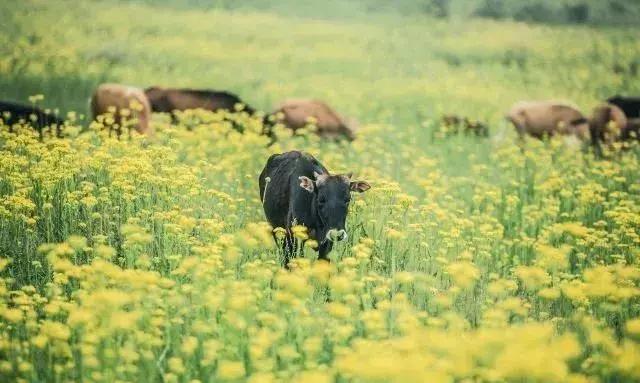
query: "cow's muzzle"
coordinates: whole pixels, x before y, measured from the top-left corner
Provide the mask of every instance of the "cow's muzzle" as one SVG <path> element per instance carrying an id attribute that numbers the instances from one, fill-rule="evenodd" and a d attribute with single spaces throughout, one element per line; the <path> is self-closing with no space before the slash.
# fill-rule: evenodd
<path id="1" fill-rule="evenodd" d="M 332 229 L 328 231 L 326 235 L 326 239 L 332 242 L 337 242 L 345 240 L 349 237 L 348 236 L 347 232 L 343 229 L 340 230 L 336 229 Z"/>

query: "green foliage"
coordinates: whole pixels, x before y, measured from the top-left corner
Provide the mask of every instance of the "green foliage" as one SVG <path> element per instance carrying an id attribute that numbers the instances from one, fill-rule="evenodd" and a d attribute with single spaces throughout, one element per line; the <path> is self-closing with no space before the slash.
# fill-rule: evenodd
<path id="1" fill-rule="evenodd" d="M 509 18 L 520 21 L 543 23 L 553 23 L 557 24 L 566 23 L 586 23 L 619 25 L 623 24 L 638 25 L 638 18 L 640 14 L 640 3 L 632 1 L 610 0 L 603 1 L 595 0 L 564 0 L 560 1 L 546 0 L 532 0 L 528 1 L 508 0 L 480 0 L 473 13 L 478 16 L 498 19 Z"/>
<path id="2" fill-rule="evenodd" d="M 235 1 L 223 0 L 135 0 L 143 4 L 168 6 L 180 9 L 220 9 L 240 11 L 257 10 L 274 12 L 280 14 L 334 19 L 359 17 L 363 15 L 385 13 L 409 15 L 427 14 L 436 17 L 446 17 L 453 16 L 466 18 L 470 16 L 476 16 L 541 23 L 563 24 L 584 23 L 617 25 L 624 24 L 637 25 L 640 14 L 640 4 L 636 1 L 614 0 L 446 0 L 358 0 L 342 1 L 338 0 L 316 1 L 286 1 L 248 0 Z"/>

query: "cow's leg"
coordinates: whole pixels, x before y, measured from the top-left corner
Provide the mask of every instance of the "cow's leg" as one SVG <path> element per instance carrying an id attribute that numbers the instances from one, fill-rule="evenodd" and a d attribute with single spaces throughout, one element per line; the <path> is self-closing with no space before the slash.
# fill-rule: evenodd
<path id="1" fill-rule="evenodd" d="M 527 133 L 526 132 L 526 128 L 521 125 L 514 123 L 518 136 L 516 144 L 520 149 L 521 153 L 525 153 L 525 142 Z"/>
<path id="2" fill-rule="evenodd" d="M 591 124 L 589 125 L 590 137 L 590 141 L 594 151 L 596 158 L 602 158 L 603 156 L 602 146 L 601 142 L 600 131 L 596 125 L 597 124 Z"/>
<path id="3" fill-rule="evenodd" d="M 520 124 L 513 124 L 515 125 L 519 140 L 522 142 L 524 141 L 525 137 L 527 134 L 526 127 Z"/>
<path id="4" fill-rule="evenodd" d="M 289 270 L 289 262 L 291 258 L 295 257 L 297 251 L 297 247 L 295 239 L 291 234 L 287 234 L 284 239 L 282 244 L 283 256 L 283 266 Z"/>
<path id="5" fill-rule="evenodd" d="M 261 134 L 267 136 L 270 140 L 266 147 L 268 147 L 272 146 L 276 141 L 276 136 L 274 131 L 273 130 L 273 125 L 272 125 L 268 122 L 263 122 L 263 126 Z M 265 116 L 265 121 L 267 121 L 266 118 Z"/>
<path id="6" fill-rule="evenodd" d="M 319 252 L 318 259 L 324 260 L 328 261 L 328 255 L 331 250 L 332 250 L 333 243 L 332 242 L 327 240 L 328 241 L 325 241 L 319 246 L 318 251 Z"/>

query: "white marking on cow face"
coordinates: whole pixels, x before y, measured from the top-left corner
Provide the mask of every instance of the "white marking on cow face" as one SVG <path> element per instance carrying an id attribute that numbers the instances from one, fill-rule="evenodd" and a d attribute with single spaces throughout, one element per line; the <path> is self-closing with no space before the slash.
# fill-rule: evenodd
<path id="1" fill-rule="evenodd" d="M 313 193 L 315 188 L 314 183 L 311 179 L 305 176 L 301 176 L 299 177 L 300 183 L 300 187 L 301 187 L 311 193 Z"/>
<path id="2" fill-rule="evenodd" d="M 342 229 L 343 230 L 332 229 L 327 232 L 326 236 L 326 240 L 333 242 L 338 242 L 346 240 L 348 237 L 346 230 Z"/>

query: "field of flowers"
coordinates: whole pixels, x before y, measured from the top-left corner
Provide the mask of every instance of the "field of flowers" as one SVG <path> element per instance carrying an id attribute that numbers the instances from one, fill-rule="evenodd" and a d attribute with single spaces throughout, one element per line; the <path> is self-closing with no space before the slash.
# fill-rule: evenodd
<path id="1" fill-rule="evenodd" d="M 518 147 L 514 133 L 499 120 L 500 112 L 519 97 L 571 97 L 586 107 L 616 91 L 640 91 L 632 63 L 640 60 L 635 31 L 565 27 L 548 28 L 477 20 L 449 32 L 447 23 L 412 19 L 382 40 L 376 41 L 396 19 L 380 18 L 371 23 L 293 20 L 288 26 L 300 32 L 286 41 L 287 29 L 277 15 L 160 10 L 140 5 L 119 8 L 98 3 L 100 19 L 80 18 L 89 6 L 68 7 L 68 3 L 31 1 L 16 6 L 7 19 L 26 37 L 17 44 L 0 44 L 1 95 L 46 93 L 41 105 L 72 110 L 68 138 L 40 140 L 30 129 L 0 127 L 0 381 L 191 382 L 598 382 L 640 381 L 640 147 L 616 148 L 602 160 L 558 140 L 544 143 L 532 140 Z M 277 144 L 267 147 L 259 118 L 221 112 L 188 114 L 176 125 L 163 116 L 154 116 L 155 137 L 110 138 L 97 122 L 80 134 L 85 97 L 80 91 L 105 78 L 148 86 L 154 82 L 194 85 L 220 77 L 222 88 L 232 86 L 223 70 L 236 71 L 241 94 L 264 109 L 278 97 L 306 93 L 327 99 L 364 121 L 354 143 L 323 142 L 313 134 L 290 137 L 282 131 Z M 257 178 L 270 154 L 294 149 L 309 151 L 334 172 L 352 171 L 373 185 L 369 192 L 354 196 L 348 221 L 349 240 L 333 249 L 331 263 L 316 262 L 311 248 L 286 271 L 260 206 Z M 100 34 L 127 39 L 122 29 L 143 11 L 153 14 L 146 28 L 168 24 L 157 44 L 135 39 L 122 59 L 116 46 L 83 65 Z M 445 107 L 491 121 L 491 137 L 447 136 L 436 120 Z M 228 33 L 210 43 L 226 50 L 202 51 L 200 31 Z M 258 50 L 262 40 L 282 38 L 284 46 Z M 314 41 L 317 50 L 292 50 L 294 42 Z M 405 48 L 414 62 L 388 58 Z M 185 70 L 162 72 L 185 59 Z M 624 63 L 624 70 L 605 76 L 615 63 Z M 27 7 L 34 7 L 29 24 L 21 18 Z M 370 47 L 390 50 L 357 57 Z M 234 47 L 245 35 L 256 38 Z M 157 62 L 161 51 L 169 52 L 165 61 Z M 184 33 L 169 39 L 170 28 Z M 66 45 L 53 51 L 57 38 Z M 245 128 L 239 134 L 230 121 Z M 60 25 L 45 22 L 55 16 Z M 219 66 L 204 67 L 207 59 Z"/>

